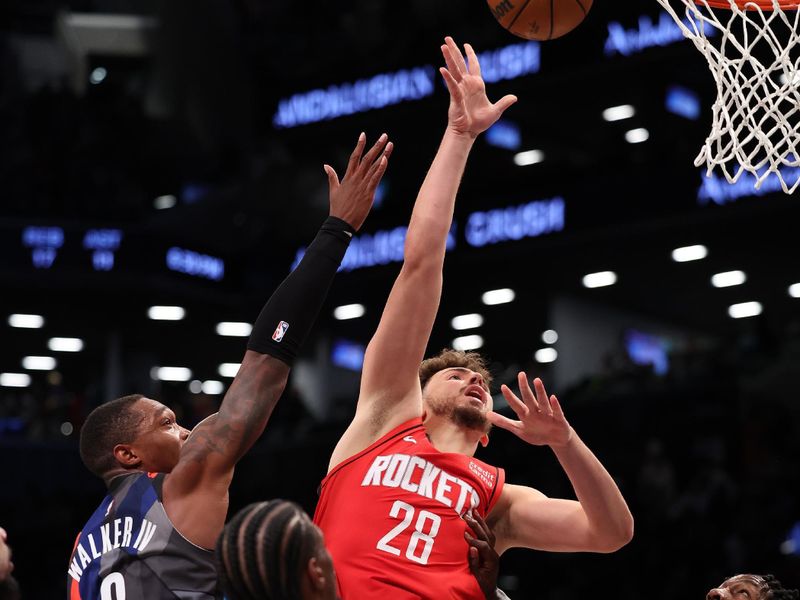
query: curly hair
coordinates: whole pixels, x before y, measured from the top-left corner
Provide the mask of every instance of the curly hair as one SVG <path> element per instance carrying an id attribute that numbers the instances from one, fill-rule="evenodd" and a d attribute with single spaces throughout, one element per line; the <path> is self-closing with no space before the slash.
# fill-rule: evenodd
<path id="1" fill-rule="evenodd" d="M 446 348 L 437 355 L 422 361 L 419 371 L 420 383 L 423 390 L 428 382 L 435 373 L 448 368 L 459 367 L 467 368 L 480 374 L 483 378 L 487 386 L 490 387 L 492 380 L 492 376 L 487 367 L 485 359 L 478 353 L 474 352 L 464 352 Z"/>

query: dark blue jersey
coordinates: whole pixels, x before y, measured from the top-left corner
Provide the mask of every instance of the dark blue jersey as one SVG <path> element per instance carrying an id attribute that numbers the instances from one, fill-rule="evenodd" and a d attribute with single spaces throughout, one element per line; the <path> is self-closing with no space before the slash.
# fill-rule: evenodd
<path id="1" fill-rule="evenodd" d="M 68 567 L 69 600 L 215 600 L 222 597 L 217 592 L 217 579 L 213 551 L 196 546 L 187 540 L 174 528 L 162 505 L 162 487 L 165 474 L 136 473 L 117 477 L 112 480 L 108 494 L 86 524 L 77 539 Z"/>

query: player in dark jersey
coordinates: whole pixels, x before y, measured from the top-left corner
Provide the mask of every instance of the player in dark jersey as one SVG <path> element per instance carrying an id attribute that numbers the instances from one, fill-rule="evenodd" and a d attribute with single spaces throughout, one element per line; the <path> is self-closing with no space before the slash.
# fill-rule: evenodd
<path id="1" fill-rule="evenodd" d="M 392 147 L 385 133 L 365 155 L 366 137 L 362 132 L 341 183 L 332 167 L 325 165 L 330 191 L 330 214 L 298 266 L 271 296 L 255 323 L 241 366 L 217 413 L 198 424 L 191 433 L 177 424 L 173 411 L 158 402 L 140 395 L 127 396 L 98 407 L 89 415 L 81 431 L 81 457 L 88 468 L 106 481 L 110 491 L 79 535 L 68 566 L 69 600 L 108 600 L 209 599 L 219 597 L 212 549 L 224 526 L 228 505 L 228 490 L 235 464 L 259 437 L 285 385 L 289 369 L 320 308 L 350 240 L 369 212 L 374 192 L 386 168 Z"/>
<path id="2" fill-rule="evenodd" d="M 740 574 L 727 579 L 717 587 L 709 591 L 706 596 L 706 600 L 800 600 L 800 591 L 786 589 L 773 575 Z"/>
<path id="3" fill-rule="evenodd" d="M 479 598 L 483 595 L 469 572 L 462 514 L 472 511 L 485 517 L 496 536 L 498 553 L 515 546 L 555 551 L 612 552 L 630 541 L 634 521 L 614 481 L 565 420 L 555 396 L 549 396 L 538 378 L 532 391 L 523 372 L 520 376 L 521 400 L 504 386 L 501 390 L 521 419 L 513 422 L 493 412 L 486 372 L 466 355 L 442 359 L 422 390 L 419 371 L 441 296 L 443 263 L 457 189 L 471 148 L 478 135 L 492 125 L 516 99 L 508 95 L 494 105 L 488 100 L 476 55 L 469 45 L 465 46 L 469 66 L 450 37 L 442 48 L 447 67 L 440 69 L 450 93 L 448 123 L 441 145 L 419 192 L 406 235 L 404 263 L 389 296 L 377 330 L 367 348 L 355 417 L 334 450 L 313 520 L 322 528 L 335 564 L 342 597 L 349 599 Z M 486 443 L 489 422 L 511 430 L 530 444 L 551 446 L 571 481 L 578 500 L 551 499 L 533 488 L 506 484 L 503 471 L 472 458 L 479 443 Z"/>

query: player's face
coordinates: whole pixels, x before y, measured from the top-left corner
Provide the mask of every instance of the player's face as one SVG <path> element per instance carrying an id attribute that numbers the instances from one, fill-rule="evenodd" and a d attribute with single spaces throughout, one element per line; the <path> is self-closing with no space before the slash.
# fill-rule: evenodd
<path id="1" fill-rule="evenodd" d="M 741 574 L 730 578 L 724 581 L 720 586 L 709 591 L 705 600 L 764 600 L 768 591 L 768 586 L 762 577 L 757 575 L 747 574 Z"/>
<path id="2" fill-rule="evenodd" d="M 493 401 L 487 385 L 480 373 L 464 367 L 450 367 L 436 373 L 428 381 L 423 395 L 426 408 L 435 414 L 448 416 L 458 423 L 468 428 L 484 431 L 488 431 L 489 426 L 486 414 L 493 409 Z"/>
<path id="3" fill-rule="evenodd" d="M 174 412 L 163 404 L 148 398 L 143 398 L 136 403 L 135 408 L 143 412 L 143 420 L 136 440 L 131 444 L 142 461 L 141 468 L 146 471 L 168 473 L 177 465 L 183 443 L 189 435 L 189 431 L 177 424 Z"/>

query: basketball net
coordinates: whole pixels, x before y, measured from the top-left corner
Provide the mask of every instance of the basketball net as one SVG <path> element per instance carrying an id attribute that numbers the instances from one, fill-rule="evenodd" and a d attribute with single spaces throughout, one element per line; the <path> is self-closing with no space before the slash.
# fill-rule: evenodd
<path id="1" fill-rule="evenodd" d="M 800 38 L 798 0 L 793 0 L 787 9 L 785 0 L 758 0 L 754 2 L 733 0 L 658 0 L 679 26 L 683 33 L 707 59 L 717 84 L 717 97 L 713 107 L 712 129 L 695 161 L 696 166 L 706 165 L 708 177 L 715 167 L 719 167 L 729 183 L 736 183 L 744 173 L 751 173 L 757 190 L 773 174 L 777 177 L 784 192 L 791 195 L 800 183 L 800 98 L 800 58 L 797 45 Z M 683 19 L 672 7 L 673 3 L 682 3 Z"/>

